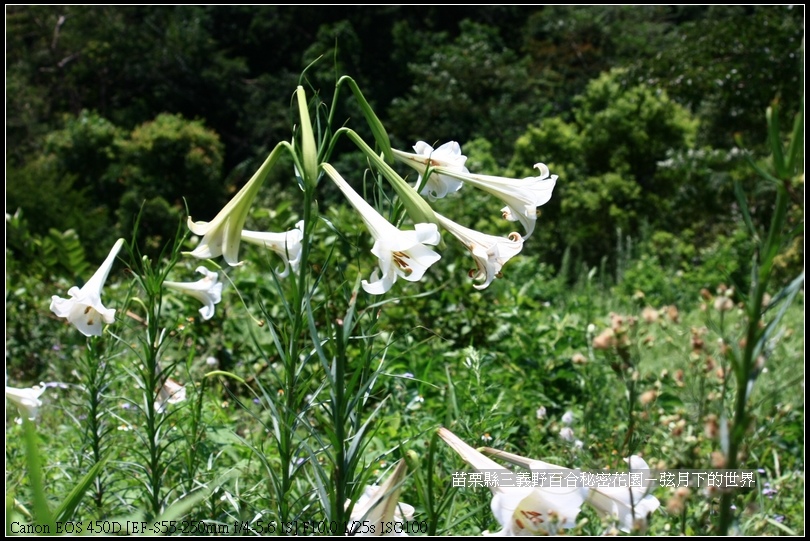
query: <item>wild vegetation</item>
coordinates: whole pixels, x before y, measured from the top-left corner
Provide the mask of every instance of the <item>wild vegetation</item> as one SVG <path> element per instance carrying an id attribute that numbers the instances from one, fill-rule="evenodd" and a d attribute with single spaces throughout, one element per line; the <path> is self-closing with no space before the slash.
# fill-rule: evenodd
<path id="1" fill-rule="evenodd" d="M 362 534 L 602 533 L 804 535 L 804 315 L 803 6 L 483 7 L 441 7 L 7 6 L 6 470 L 7 533 Z M 558 466 L 586 471 L 652 469 L 660 484 L 640 492 L 456 486 L 461 472 L 554 470 Z M 749 471 L 753 483 L 735 488 L 667 486 L 663 474 L 688 471 Z"/>

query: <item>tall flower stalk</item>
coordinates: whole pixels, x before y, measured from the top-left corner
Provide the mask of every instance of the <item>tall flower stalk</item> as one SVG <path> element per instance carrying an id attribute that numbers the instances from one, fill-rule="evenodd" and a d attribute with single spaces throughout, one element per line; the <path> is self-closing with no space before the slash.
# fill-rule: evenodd
<path id="1" fill-rule="evenodd" d="M 761 232 L 755 227 L 748 209 L 748 203 L 740 186 L 736 186 L 736 193 L 747 226 L 754 241 L 754 252 L 750 289 L 745 307 L 746 324 L 743 337 L 739 340 L 723 337 L 726 347 L 725 352 L 735 379 L 731 420 L 721 419 L 721 450 L 725 458 L 724 468 L 734 470 L 745 462 L 746 452 L 745 441 L 751 420 L 749 402 L 756 380 L 772 353 L 777 336 L 776 332 L 782 317 L 796 295 L 803 288 L 804 272 L 767 302 L 767 293 L 773 274 L 775 261 L 781 250 L 795 234 L 786 230 L 790 187 L 793 178 L 804 173 L 803 162 L 803 108 L 796 117 L 787 149 L 783 147 L 779 123 L 777 101 L 766 111 L 771 170 L 766 170 L 751 160 L 751 165 L 765 182 L 769 182 L 776 192 L 773 214 L 768 230 Z M 733 505 L 735 494 L 727 490 L 721 497 L 718 530 L 721 535 L 727 535 L 733 523 Z"/>
<path id="2" fill-rule="evenodd" d="M 81 378 L 83 400 L 78 404 L 83 410 L 84 421 L 79 421 L 82 431 L 83 452 L 80 456 L 87 461 L 87 468 L 104 463 L 112 451 L 115 424 L 111 422 L 110 410 L 112 405 L 111 396 L 111 387 L 116 379 L 116 375 L 110 364 L 112 356 L 111 351 L 105 351 L 105 347 L 113 350 L 104 338 L 92 337 L 87 340 L 87 347 L 78 363 L 78 371 Z M 94 480 L 91 492 L 96 511 L 101 516 L 107 516 L 106 504 L 109 497 L 107 493 L 110 477 L 107 472 L 101 472 Z M 80 469 L 85 465 L 80 464 Z"/>
<path id="3" fill-rule="evenodd" d="M 174 439 L 169 431 L 171 412 L 166 411 L 171 396 L 177 397 L 178 389 L 167 390 L 165 386 L 173 373 L 176 364 L 162 360 L 168 349 L 170 341 L 162 312 L 164 304 L 164 294 L 168 275 L 180 259 L 180 247 L 184 237 L 177 235 L 165 261 L 154 262 L 146 256 L 138 257 L 137 247 L 131 246 L 133 275 L 141 293 L 133 299 L 133 310 L 142 313 L 137 319 L 142 322 L 137 345 L 133 345 L 131 350 L 139 362 L 129 370 L 130 376 L 137 382 L 141 392 L 141 398 L 133 403 L 139 416 L 138 425 L 134 432 L 139 441 L 136 453 L 142 457 L 141 473 L 144 477 L 145 499 L 148 520 L 158 518 L 168 507 L 167 495 L 168 489 L 164 484 L 169 470 L 175 467 L 172 459 Z"/>

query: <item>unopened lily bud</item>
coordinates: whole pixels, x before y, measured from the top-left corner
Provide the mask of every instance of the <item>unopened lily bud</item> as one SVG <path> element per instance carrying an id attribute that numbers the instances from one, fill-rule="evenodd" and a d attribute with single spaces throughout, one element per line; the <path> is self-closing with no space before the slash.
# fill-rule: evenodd
<path id="1" fill-rule="evenodd" d="M 405 454 L 405 460 L 408 467 L 413 470 L 418 470 L 420 458 L 418 453 L 412 450 L 408 450 Z"/>

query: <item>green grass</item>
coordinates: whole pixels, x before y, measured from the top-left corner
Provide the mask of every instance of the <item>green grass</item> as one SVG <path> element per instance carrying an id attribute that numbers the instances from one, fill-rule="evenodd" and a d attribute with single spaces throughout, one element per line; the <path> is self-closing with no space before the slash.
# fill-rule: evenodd
<path id="1" fill-rule="evenodd" d="M 415 453 L 400 498 L 416 507 L 415 521 L 429 521 L 439 534 L 474 534 L 499 528 L 489 509 L 490 492 L 451 487 L 452 472 L 469 469 L 444 444 L 432 442 L 437 427 L 446 425 L 473 446 L 489 446 L 558 464 L 585 469 L 618 468 L 631 452 L 643 456 L 652 467 L 711 469 L 712 453 L 720 449 L 719 434 L 709 426 L 730 408 L 729 395 L 723 404 L 722 358 L 716 328 L 719 313 L 699 295 L 679 307 L 676 321 L 667 307 L 652 307 L 658 319 L 645 322 L 642 303 L 599 288 L 578 287 L 543 305 L 520 293 L 541 286 L 528 280 L 519 284 L 501 280 L 486 292 L 473 292 L 464 282 L 431 295 L 384 306 L 377 325 L 381 331 L 372 348 L 377 377 L 358 413 L 365 418 L 379 407 L 359 463 L 370 482 L 382 476 L 407 450 Z M 166 321 L 175 321 L 161 363 L 178 363 L 174 378 L 186 384 L 188 400 L 169 407 L 162 437 L 168 445 L 161 494 L 166 507 L 197 493 L 201 499 L 174 520 L 228 526 L 217 533 L 234 532 L 233 521 L 273 520 L 273 494 L 267 473 L 282 464 L 267 437 L 275 419 L 267 404 L 285 394 L 271 379 L 280 369 L 266 327 L 255 326 L 231 288 L 210 323 L 195 318 L 196 305 L 176 299 L 167 305 Z M 754 535 L 804 534 L 804 367 L 803 298 L 801 294 L 782 321 L 784 331 L 760 376 L 750 401 L 753 423 L 748 433 L 743 466 L 759 470 L 755 488 L 740 491 L 735 501 L 739 531 Z M 103 396 L 102 425 L 106 427 L 104 464 L 99 477 L 105 492 L 96 499 L 92 486 L 72 513 L 73 522 L 118 521 L 144 516 L 143 430 L 135 407 L 144 401 L 131 374 L 138 361 L 120 342 L 109 352 L 110 382 Z M 69 386 L 46 391 L 37 426 L 46 500 L 54 510 L 93 465 L 83 432 L 87 405 L 75 368 L 85 346 L 75 343 L 62 349 L 64 358 L 47 366 L 40 379 L 59 379 Z M 654 492 L 663 504 L 650 520 L 648 534 L 705 534 L 715 531 L 718 498 L 696 490 L 679 506 L 672 489 L 660 487 Z M 26 460 L 22 426 L 15 423 L 16 409 L 7 407 L 6 482 L 10 513 L 6 522 L 30 523 L 34 494 Z M 304 465 L 324 458 L 311 439 L 326 430 L 320 411 L 327 396 L 318 363 L 303 368 L 313 377 L 305 411 L 311 432 L 301 425 L 296 433 L 312 447 L 298 447 L 297 461 Z M 593 337 L 611 325 L 611 312 L 624 317 L 635 380 L 631 437 L 627 381 L 633 380 L 614 351 L 593 349 Z M 316 482 L 311 472 L 294 478 L 291 488 L 297 519 L 325 519 L 315 494 Z M 583 510 L 573 534 L 599 534 L 606 528 L 593 511 Z M 744 321 L 738 308 L 724 314 L 724 330 L 730 336 L 740 335 Z M 566 411 L 573 412 L 574 443 L 559 437 Z M 205 374 L 215 369 L 227 370 L 248 383 Z M 123 315 L 125 332 L 140 333 L 138 321 Z M 122 300 L 127 288 L 110 285 L 104 293 Z M 249 271 L 236 276 L 238 286 L 256 281 Z M 68 331 L 60 322 L 50 321 L 56 338 Z M 350 345 L 348 372 L 361 354 Z M 444 301 L 454 296 L 464 300 L 455 306 Z M 436 284 L 429 281 L 417 291 L 426 291 Z"/>

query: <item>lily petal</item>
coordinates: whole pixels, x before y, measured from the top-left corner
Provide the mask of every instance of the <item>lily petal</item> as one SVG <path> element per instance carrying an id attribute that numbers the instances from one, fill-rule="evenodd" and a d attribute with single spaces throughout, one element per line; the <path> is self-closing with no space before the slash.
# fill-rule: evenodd
<path id="1" fill-rule="evenodd" d="M 487 192 L 497 197 L 506 203 L 506 207 L 502 208 L 503 217 L 510 221 L 520 221 L 526 230 L 525 239 L 531 235 L 535 227 L 537 216 L 537 207 L 543 205 L 549 201 L 558 176 L 549 174 L 549 168 L 544 164 L 538 163 L 533 166 L 541 172 L 538 176 L 521 179 L 512 179 L 503 177 L 469 174 L 462 174 L 455 170 L 437 166 L 436 172 L 461 180 Z"/>
<path id="2" fill-rule="evenodd" d="M 405 460 L 401 460 L 382 486 L 372 485 L 366 486 L 363 493 L 355 504 L 350 517 L 353 522 L 371 526 L 366 529 L 366 533 L 359 531 L 354 535 L 365 536 L 381 536 L 391 526 L 394 522 L 400 523 L 412 519 L 415 511 L 412 506 L 398 501 L 401 489 L 407 470 L 407 466 Z"/>
<path id="3" fill-rule="evenodd" d="M 284 269 L 281 271 L 276 271 L 279 277 L 283 278 L 288 276 L 291 268 L 293 272 L 297 272 L 299 267 L 302 250 L 301 244 L 303 239 L 304 225 L 304 221 L 299 221 L 296 225 L 295 229 L 285 232 L 280 233 L 268 232 L 258 232 L 246 230 L 242 231 L 241 238 L 243 241 L 262 246 L 271 250 L 280 255 L 284 262 Z"/>
<path id="4" fill-rule="evenodd" d="M 50 310 L 59 317 L 65 318 L 86 336 L 102 336 L 103 323 L 110 324 L 114 322 L 115 309 L 108 309 L 104 307 L 100 299 L 101 291 L 117 255 L 124 243 L 124 239 L 120 238 L 115 244 L 105 260 L 96 272 L 81 289 L 74 286 L 68 290 L 69 300 L 55 295 L 51 298 Z"/>
<path id="5" fill-rule="evenodd" d="M 485 454 L 497 457 L 519 466 L 532 470 L 553 470 L 557 469 L 562 470 L 570 470 L 569 468 L 545 462 L 540 460 L 532 459 L 504 451 L 486 447 L 485 447 L 480 450 Z"/>
<path id="6" fill-rule="evenodd" d="M 395 158 L 415 169 L 419 174 L 416 186 L 420 186 L 424 175 L 430 168 L 439 166 L 456 170 L 464 174 L 470 174 L 465 165 L 467 157 L 461 154 L 460 145 L 454 141 L 447 142 L 434 150 L 432 146 L 420 140 L 414 147 L 416 154 L 406 153 L 392 148 Z M 444 197 L 449 193 L 458 191 L 464 185 L 461 181 L 450 176 L 439 174 L 431 174 L 420 193 L 433 201 Z"/>
<path id="7" fill-rule="evenodd" d="M 201 266 L 196 269 L 196 272 L 203 274 L 204 278 L 192 283 L 186 283 L 166 281 L 162 284 L 166 287 L 194 297 L 203 303 L 203 307 L 199 310 L 204 320 L 208 320 L 213 317 L 215 309 L 215 305 L 221 301 L 221 293 L 223 284 L 218 281 L 218 273 L 210 271 L 205 266 Z"/>
<path id="8" fill-rule="evenodd" d="M 491 508 L 496 519 L 504 528 L 502 535 L 558 535 L 563 529 L 574 527 L 584 499 L 577 488 L 550 487 L 508 487 L 508 490 L 494 494 L 491 504 Z"/>
<path id="9" fill-rule="evenodd" d="M 167 378 L 158 392 L 158 396 L 154 406 L 157 413 L 164 413 L 168 404 L 175 404 L 186 400 L 186 390 L 184 386 L 171 378 Z"/>
<path id="10" fill-rule="evenodd" d="M 476 263 L 476 269 L 469 271 L 469 276 L 480 283 L 473 285 L 477 289 L 484 289 L 489 286 L 494 279 L 502 276 L 501 270 L 508 260 L 517 255 L 522 250 L 524 239 L 517 233 L 513 233 L 505 238 L 486 234 L 464 227 L 441 215 L 436 213 L 440 225 L 460 240 L 471 253 Z"/>
<path id="11" fill-rule="evenodd" d="M 30 420 L 35 420 L 38 413 L 38 408 L 42 406 L 42 402 L 39 398 L 45 391 L 45 387 L 36 386 L 29 388 L 16 388 L 6 386 L 6 398 L 14 404 L 19 410 L 21 414 Z"/>
<path id="12" fill-rule="evenodd" d="M 618 521 L 620 530 L 629 533 L 636 529 L 645 529 L 649 515 L 660 507 L 660 502 L 656 497 L 648 493 L 651 487 L 627 487 L 610 486 L 606 487 L 590 487 L 587 502 L 597 511 L 600 516 L 608 516 Z M 650 470 L 647 464 L 640 456 L 634 455 L 625 459 L 630 466 L 631 472 Z"/>

